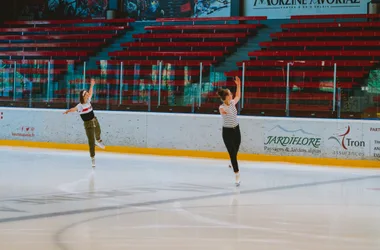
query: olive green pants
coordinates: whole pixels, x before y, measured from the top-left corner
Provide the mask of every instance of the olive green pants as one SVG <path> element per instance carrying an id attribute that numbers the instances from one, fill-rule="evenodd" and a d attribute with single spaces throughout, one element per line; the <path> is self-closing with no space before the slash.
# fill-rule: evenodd
<path id="1" fill-rule="evenodd" d="M 95 118 L 89 121 L 85 121 L 84 124 L 85 129 L 88 140 L 90 155 L 92 157 L 96 156 L 95 155 L 95 139 L 98 140 L 100 140 L 101 130 L 99 123 L 96 117 Z"/>

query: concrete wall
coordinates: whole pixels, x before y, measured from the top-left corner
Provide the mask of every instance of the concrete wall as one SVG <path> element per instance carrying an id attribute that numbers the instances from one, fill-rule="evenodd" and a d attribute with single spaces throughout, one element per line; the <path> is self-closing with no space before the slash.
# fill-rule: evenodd
<path id="1" fill-rule="evenodd" d="M 241 152 L 256 154 L 308 156 L 347 159 L 377 159 L 380 155 L 380 125 L 375 121 L 309 119 L 246 117 L 239 117 L 242 135 Z M 221 136 L 222 117 L 215 115 L 172 114 L 127 112 L 103 112 L 97 111 L 96 115 L 101 125 L 103 139 L 106 145 L 114 145 L 140 147 L 211 151 L 226 151 Z M 86 144 L 87 142 L 82 121 L 77 113 L 64 115 L 62 110 L 0 108 L 0 140 L 21 140 L 78 144 Z"/>

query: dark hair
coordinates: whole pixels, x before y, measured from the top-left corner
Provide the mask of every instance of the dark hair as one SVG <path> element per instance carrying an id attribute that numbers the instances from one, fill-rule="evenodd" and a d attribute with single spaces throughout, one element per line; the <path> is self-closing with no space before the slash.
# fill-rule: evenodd
<path id="1" fill-rule="evenodd" d="M 229 94 L 229 90 L 228 89 L 224 89 L 220 88 L 217 93 L 220 98 L 220 99 L 224 101 Z"/>
<path id="2" fill-rule="evenodd" d="M 80 90 L 80 102 L 81 104 L 85 104 L 85 102 L 83 94 L 85 91 L 86 90 L 82 90 L 81 92 Z"/>

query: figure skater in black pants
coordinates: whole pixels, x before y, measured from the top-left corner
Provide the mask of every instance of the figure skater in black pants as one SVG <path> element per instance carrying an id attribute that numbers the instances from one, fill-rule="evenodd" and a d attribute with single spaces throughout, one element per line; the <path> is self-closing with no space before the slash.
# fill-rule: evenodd
<path id="1" fill-rule="evenodd" d="M 239 101 L 241 96 L 241 82 L 239 77 L 235 77 L 234 81 L 235 81 L 237 88 L 235 99 L 229 89 L 219 89 L 218 94 L 221 99 L 223 103 L 219 108 L 220 113 L 223 118 L 223 133 L 222 131 L 223 140 L 228 151 L 233 169 L 235 174 L 236 180 L 236 186 L 240 186 L 240 174 L 237 160 L 237 156 L 239 149 L 241 141 L 241 135 L 238 121 L 237 120 L 237 112 L 236 105 Z"/>

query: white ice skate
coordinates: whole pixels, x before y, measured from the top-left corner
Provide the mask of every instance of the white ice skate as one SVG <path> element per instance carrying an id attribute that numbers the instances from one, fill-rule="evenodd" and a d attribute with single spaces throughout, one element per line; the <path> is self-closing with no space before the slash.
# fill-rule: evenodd
<path id="1" fill-rule="evenodd" d="M 238 174 L 235 174 L 235 181 L 236 187 L 239 187 L 240 185 L 240 173 L 236 173 Z"/>
<path id="2" fill-rule="evenodd" d="M 93 157 L 91 158 L 92 162 L 92 167 L 95 168 L 95 158 Z"/>
<path id="3" fill-rule="evenodd" d="M 95 141 L 95 145 L 102 149 L 105 149 L 105 147 L 102 143 L 102 140 L 97 141 L 96 139 Z"/>

